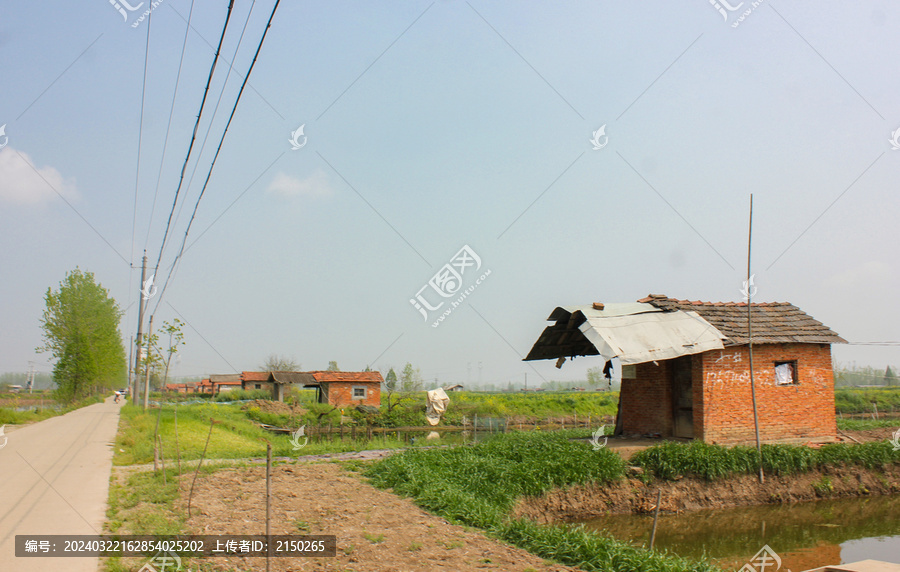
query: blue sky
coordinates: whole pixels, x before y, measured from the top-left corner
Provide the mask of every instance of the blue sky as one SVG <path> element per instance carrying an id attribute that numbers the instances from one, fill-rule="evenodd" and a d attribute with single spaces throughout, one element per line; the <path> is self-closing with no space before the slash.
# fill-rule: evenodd
<path id="1" fill-rule="evenodd" d="M 885 296 L 900 285 L 896 189 L 900 157 L 889 141 L 900 125 L 897 29 L 900 7 L 894 2 L 742 3 L 678 2 L 489 3 L 450 1 L 381 4 L 363 2 L 281 3 L 237 110 L 186 242 L 188 247 L 168 287 L 149 301 L 156 325 L 179 316 L 189 324 L 178 376 L 253 370 L 271 353 L 289 355 L 308 369 L 322 369 L 333 359 L 344 369 L 400 367 L 409 360 L 431 381 L 504 383 L 511 380 L 578 379 L 598 360 L 583 357 L 557 371 L 551 362 L 521 363 L 555 305 L 634 301 L 652 292 L 690 300 L 739 301 L 745 276 L 749 195 L 754 194 L 753 267 L 758 301 L 790 301 L 853 342 L 897 341 L 900 312 Z M 0 262 L 4 277 L 0 309 L 0 371 L 25 371 L 31 359 L 48 371 L 48 354 L 37 354 L 44 293 L 75 266 L 91 271 L 127 311 L 121 325 L 126 341 L 136 328 L 142 250 L 154 266 L 228 2 L 164 0 L 146 21 L 137 21 L 150 2 L 123 17 L 109 1 L 55 2 L 5 4 L 0 10 L 0 122 L 8 139 L 0 154 Z M 155 279 L 161 288 L 175 255 L 243 77 L 275 0 L 237 0 L 204 111 L 173 228 Z M 481 267 L 459 276 L 465 289 L 488 270 L 490 274 L 435 328 L 409 302 L 465 244 L 480 258 Z M 834 347 L 835 360 L 879 366 L 900 363 L 898 346 L 851 345 Z M 302 124 L 304 146 L 293 151 L 289 139 Z M 604 125 L 598 150 L 589 140 Z M 445 299 L 427 288 L 432 305 Z"/>

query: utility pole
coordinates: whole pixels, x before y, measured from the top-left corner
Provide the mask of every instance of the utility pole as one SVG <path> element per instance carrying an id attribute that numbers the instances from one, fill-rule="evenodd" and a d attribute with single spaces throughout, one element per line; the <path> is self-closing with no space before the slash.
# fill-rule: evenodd
<path id="1" fill-rule="evenodd" d="M 151 349 L 148 343 L 147 354 L 146 375 L 144 389 L 143 410 L 146 411 L 148 407 L 149 400 L 150 368 L 150 362 L 149 358 Z M 149 320 L 148 333 L 148 342 L 152 337 L 153 314 L 151 315 Z"/>
<path id="2" fill-rule="evenodd" d="M 33 393 L 33 389 L 35 377 L 35 367 L 33 361 L 29 361 L 30 369 L 27 385 L 30 394 Z"/>
<path id="3" fill-rule="evenodd" d="M 142 328 L 144 309 L 144 282 L 146 278 L 146 274 L 147 258 L 145 250 L 142 261 L 142 269 L 140 286 L 139 305 L 138 327 L 135 342 L 137 348 L 134 365 L 134 385 L 132 391 L 133 404 L 136 406 L 140 403 L 138 390 L 140 373 L 142 336 Z"/>
<path id="4" fill-rule="evenodd" d="M 524 372 L 524 388 L 526 392 L 528 388 L 527 383 L 527 372 Z"/>
<path id="5" fill-rule="evenodd" d="M 128 383 L 127 387 L 130 388 L 132 387 L 133 377 L 133 372 L 132 368 L 133 362 L 134 336 L 130 336 L 129 347 L 128 370 Z M 126 401 L 127 403 L 127 396 Z"/>

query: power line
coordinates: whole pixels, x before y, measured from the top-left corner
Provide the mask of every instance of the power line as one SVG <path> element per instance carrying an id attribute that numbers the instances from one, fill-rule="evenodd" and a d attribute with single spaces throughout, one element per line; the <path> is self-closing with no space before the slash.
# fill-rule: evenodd
<path id="1" fill-rule="evenodd" d="M 186 44 L 189 33 L 194 1 L 192 0 L 184 36 L 178 71 L 174 88 L 163 146 L 163 150 L 157 177 L 156 187 L 150 213 L 150 217 L 147 228 L 144 247 L 146 249 L 149 239 L 150 232 L 155 211 L 155 205 L 159 192 L 161 177 L 166 155 L 168 140 L 174 112 L 174 108 L 180 82 L 180 77 L 183 67 L 184 57 L 186 49 Z"/>
<path id="2" fill-rule="evenodd" d="M 230 0 L 225 21 L 223 28 L 210 70 L 200 107 L 193 129 L 192 135 L 187 153 L 182 167 L 178 185 L 170 212 L 162 241 L 158 258 L 155 268 L 158 270 L 165 246 L 175 208 L 182 185 L 186 168 L 189 161 L 209 89 L 218 60 L 220 55 L 221 49 L 233 9 L 234 0 Z"/>
<path id="3" fill-rule="evenodd" d="M 222 99 L 233 69 L 235 60 L 242 43 L 256 0 L 253 1 L 242 29 L 240 37 L 230 62 L 224 58 L 223 59 L 229 66 L 225 81 L 224 81 L 218 97 L 198 154 L 198 159 L 195 163 L 186 188 L 186 194 L 189 193 L 195 175 L 206 145 Z M 175 216 L 175 224 L 176 226 L 185 202 L 183 200 Z"/>
<path id="4" fill-rule="evenodd" d="M 175 258 L 168 274 L 162 290 L 157 299 L 156 309 L 158 307 L 171 278 L 177 270 L 177 266 L 184 251 L 187 238 L 192 224 L 194 220 L 200 203 L 207 188 L 216 162 L 229 127 L 232 121 L 244 90 L 254 67 L 275 14 L 281 0 L 276 0 L 247 73 L 243 80 L 227 122 L 223 130 L 203 186 L 195 204 L 191 217 L 186 228 L 179 252 Z"/>

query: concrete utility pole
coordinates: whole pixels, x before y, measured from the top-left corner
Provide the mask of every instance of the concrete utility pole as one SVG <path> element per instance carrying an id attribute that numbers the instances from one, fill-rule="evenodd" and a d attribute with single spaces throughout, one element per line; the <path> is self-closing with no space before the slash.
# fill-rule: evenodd
<path id="1" fill-rule="evenodd" d="M 143 409 L 146 411 L 148 407 L 149 399 L 150 371 L 150 363 L 149 358 L 151 349 L 148 345 L 147 356 L 146 375 L 144 389 Z M 152 333 L 153 315 L 151 315 L 149 320 L 148 333 L 148 339 L 152 338 Z"/>
<path id="2" fill-rule="evenodd" d="M 29 362 L 30 368 L 29 376 L 27 386 L 28 384 L 29 394 L 33 393 L 33 389 L 35 377 L 35 369 L 34 362 Z"/>
<path id="3" fill-rule="evenodd" d="M 146 277 L 147 258 L 145 250 L 142 261 L 142 268 L 139 299 L 139 312 L 137 333 L 135 341 L 137 351 L 134 366 L 134 385 L 132 389 L 132 395 L 133 403 L 136 407 L 140 403 L 138 390 L 140 373 L 141 358 L 142 328 L 144 309 L 144 293 L 143 288 Z"/>

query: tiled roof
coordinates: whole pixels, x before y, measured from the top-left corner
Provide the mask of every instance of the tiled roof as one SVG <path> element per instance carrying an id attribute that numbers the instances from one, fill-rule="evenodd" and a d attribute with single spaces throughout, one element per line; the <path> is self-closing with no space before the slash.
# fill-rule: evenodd
<path id="1" fill-rule="evenodd" d="M 208 379 L 213 383 L 235 383 L 233 382 L 241 383 L 241 374 L 211 374 Z"/>
<path id="2" fill-rule="evenodd" d="M 753 303 L 751 308 L 752 336 L 754 343 L 818 343 L 827 344 L 847 342 L 836 333 L 792 304 L 783 302 Z M 747 313 L 747 304 L 734 302 L 711 302 L 671 299 L 664 295 L 651 295 L 637 302 L 649 303 L 663 310 L 686 310 L 695 311 L 729 339 L 723 341 L 725 346 L 748 344 Z"/>
<path id="3" fill-rule="evenodd" d="M 309 372 L 317 382 L 340 382 L 369 383 L 379 383 L 383 382 L 383 378 L 378 371 L 362 372 L 319 371 L 318 371 Z"/>
<path id="4" fill-rule="evenodd" d="M 269 381 L 269 372 L 250 372 L 244 371 L 241 375 L 242 380 L 246 382 L 249 381 L 257 382 L 262 381 Z"/>

